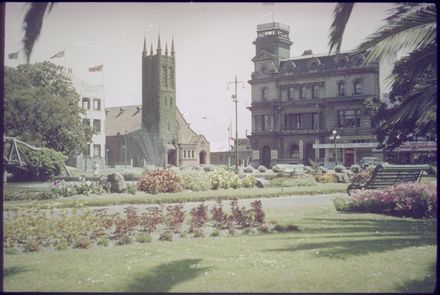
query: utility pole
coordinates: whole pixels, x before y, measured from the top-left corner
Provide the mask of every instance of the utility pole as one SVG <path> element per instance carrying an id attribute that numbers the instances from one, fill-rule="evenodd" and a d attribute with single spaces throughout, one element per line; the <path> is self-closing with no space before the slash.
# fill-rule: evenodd
<path id="1" fill-rule="evenodd" d="M 235 81 L 233 82 L 229 82 L 228 85 L 234 83 L 235 85 L 235 93 L 236 94 L 232 95 L 233 102 L 235 102 L 235 119 L 236 127 L 235 148 L 236 160 L 235 158 L 236 173 L 238 173 L 238 118 L 237 105 L 238 101 L 237 90 L 237 85 L 238 83 L 242 83 L 243 87 L 243 89 L 245 85 L 243 81 L 237 81 L 237 76 L 235 76 Z"/>

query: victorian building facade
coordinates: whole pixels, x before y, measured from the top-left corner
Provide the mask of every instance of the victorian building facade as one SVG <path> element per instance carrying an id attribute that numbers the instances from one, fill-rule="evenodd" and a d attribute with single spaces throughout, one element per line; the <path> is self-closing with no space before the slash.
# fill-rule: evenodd
<path id="1" fill-rule="evenodd" d="M 370 97 L 379 97 L 379 63 L 364 64 L 365 57 L 361 54 L 316 55 L 310 50 L 304 51 L 303 56 L 290 58 L 290 48 L 293 43 L 289 38 L 289 26 L 274 22 L 257 26 L 257 37 L 254 42 L 256 53 L 253 59 L 254 69 L 249 82 L 252 87 L 252 105 L 248 108 L 252 114 L 252 132 L 249 136 L 252 150 L 252 162 L 254 166 L 263 165 L 269 168 L 278 163 L 295 163 L 309 165 L 311 160 L 330 168 L 334 167 L 336 162 L 348 166 L 358 162 L 361 157 L 374 155 L 381 157 L 382 153 L 374 149 L 378 146 L 370 118 L 363 105 L 364 101 Z M 338 137 L 335 149 L 334 131 Z"/>

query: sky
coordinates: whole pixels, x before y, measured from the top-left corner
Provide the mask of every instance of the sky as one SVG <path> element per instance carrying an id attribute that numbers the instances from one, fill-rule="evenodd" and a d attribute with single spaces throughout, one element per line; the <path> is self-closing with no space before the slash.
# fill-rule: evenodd
<path id="1" fill-rule="evenodd" d="M 47 60 L 72 68 L 75 76 L 89 83 L 104 83 L 106 107 L 141 104 L 141 58 L 145 35 L 148 51 L 152 43 L 155 52 L 159 31 L 163 53 L 167 42 L 169 51 L 173 37 L 176 54 L 176 92 L 177 106 L 195 132 L 203 134 L 211 144 L 211 151 L 227 149 L 228 127 L 232 125 L 233 136 L 235 136 L 235 106 L 231 97 L 234 91 L 233 79 L 244 82 L 238 85 L 238 136 L 243 137 L 251 132 L 251 113 L 246 107 L 251 105 L 251 87 L 248 82 L 254 68 L 251 60 L 255 54 L 255 46 L 251 43 L 256 39 L 256 25 L 276 21 L 290 26 L 291 57 L 300 56 L 304 50 L 312 49 L 315 54 L 328 52 L 328 35 L 335 3 L 236 3 L 232 2 L 222 3 L 167 2 L 163 3 L 105 3 L 57 2 L 44 20 L 42 32 L 34 47 L 30 63 L 40 62 Z M 357 3 L 347 25 L 341 50 L 352 50 L 380 26 L 392 7 L 392 3 Z M 16 60 L 7 58 L 8 54 L 22 49 L 23 27 L 22 23 L 27 7 L 24 3 L 6 3 L 5 30 L 5 65 L 13 67 L 26 62 L 22 52 Z M 381 80 L 385 79 L 391 69 L 390 62 L 381 66 Z M 104 64 L 103 72 L 89 72 L 87 68 Z M 61 50 L 65 50 L 64 58 L 49 59 Z M 381 92 L 386 92 L 386 85 L 381 82 Z"/>

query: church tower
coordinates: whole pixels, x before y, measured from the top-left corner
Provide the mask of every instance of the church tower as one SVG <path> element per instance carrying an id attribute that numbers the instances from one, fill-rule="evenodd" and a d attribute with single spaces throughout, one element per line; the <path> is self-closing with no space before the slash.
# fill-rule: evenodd
<path id="1" fill-rule="evenodd" d="M 153 53 L 153 44 L 148 53 L 145 37 L 142 55 L 142 120 L 143 126 L 154 147 L 158 154 L 153 156 L 156 165 L 161 166 L 168 164 L 177 165 L 177 132 L 176 109 L 175 57 L 174 46 L 174 40 L 172 40 L 170 54 L 168 51 L 168 44 L 165 45 L 165 52 L 162 52 L 160 34 L 158 37 L 156 53 Z"/>

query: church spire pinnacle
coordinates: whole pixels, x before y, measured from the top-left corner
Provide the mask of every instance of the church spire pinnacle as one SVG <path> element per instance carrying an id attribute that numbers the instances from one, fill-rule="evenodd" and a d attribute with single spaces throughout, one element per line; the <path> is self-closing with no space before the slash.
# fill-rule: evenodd
<path id="1" fill-rule="evenodd" d="M 159 32 L 158 38 L 157 53 L 160 54 L 161 52 L 161 45 L 160 38 L 160 34 Z"/>
<path id="2" fill-rule="evenodd" d="M 171 54 L 171 56 L 174 56 L 175 55 L 174 44 L 174 39 L 172 36 Z"/>

